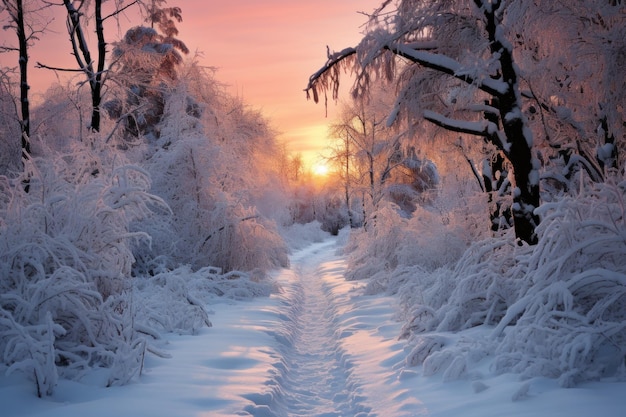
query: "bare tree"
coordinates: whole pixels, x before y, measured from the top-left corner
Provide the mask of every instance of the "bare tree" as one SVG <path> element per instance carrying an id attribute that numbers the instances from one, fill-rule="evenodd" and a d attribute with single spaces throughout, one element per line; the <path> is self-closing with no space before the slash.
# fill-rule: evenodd
<path id="1" fill-rule="evenodd" d="M 337 139 L 331 158 L 338 170 L 344 188 L 344 197 L 348 210 L 348 216 L 352 227 L 356 225 L 352 210 L 351 195 L 357 194 L 363 197 L 361 201 L 364 227 L 379 208 L 380 202 L 385 198 L 389 197 L 392 187 L 397 194 L 401 188 L 393 174 L 405 163 L 405 156 L 402 151 L 402 141 L 407 139 L 407 131 L 390 127 L 385 124 L 390 106 L 388 97 L 383 90 L 376 88 L 371 100 L 355 100 L 343 106 L 338 121 L 331 126 L 331 132 Z"/>
<path id="2" fill-rule="evenodd" d="M 351 133 L 349 127 L 342 124 L 336 124 L 331 126 L 331 133 L 336 139 L 336 143 L 331 149 L 331 155 L 328 160 L 338 168 L 337 173 L 343 189 L 344 201 L 347 211 L 349 224 L 351 228 L 356 227 L 352 206 L 352 201 L 351 197 L 353 193 L 353 165 L 351 162 L 354 157 L 351 146 L 352 140 Z"/>
<path id="3" fill-rule="evenodd" d="M 86 9 L 92 2 L 85 0 L 63 0 L 63 5 L 67 12 L 67 28 L 72 48 L 72 54 L 75 58 L 79 69 L 72 69 L 53 67 L 38 62 L 38 67 L 61 71 L 75 71 L 84 73 L 90 88 L 92 109 L 90 129 L 94 131 L 100 131 L 101 113 L 101 105 L 104 93 L 103 89 L 106 82 L 106 70 L 107 44 L 104 32 L 104 24 L 108 19 L 116 17 L 125 10 L 134 5 L 139 3 L 139 0 L 132 1 L 126 5 L 116 2 L 115 10 L 107 15 L 103 15 L 103 0 L 93 0 L 95 27 L 97 39 L 97 59 L 93 59 L 84 29 L 84 21 L 86 14 Z"/>
<path id="4" fill-rule="evenodd" d="M 28 159 L 30 152 L 30 125 L 31 127 L 28 75 L 28 63 L 29 59 L 28 48 L 45 29 L 45 24 L 41 26 L 36 19 L 30 23 L 26 18 L 26 14 L 30 12 L 34 14 L 40 11 L 42 7 L 37 5 L 27 10 L 27 5 L 33 6 L 30 1 L 25 4 L 24 0 L 1 0 L 1 3 L 9 18 L 9 23 L 3 28 L 15 31 L 18 45 L 15 47 L 4 45 L 0 47 L 1 51 L 18 51 L 19 81 L 19 104 L 21 140 L 21 150 L 22 160 Z M 25 184 L 26 190 L 29 184 Z"/>

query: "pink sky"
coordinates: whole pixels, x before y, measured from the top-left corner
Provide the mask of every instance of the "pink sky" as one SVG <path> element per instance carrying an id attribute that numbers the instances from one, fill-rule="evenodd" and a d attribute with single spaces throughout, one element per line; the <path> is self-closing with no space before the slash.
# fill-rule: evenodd
<path id="1" fill-rule="evenodd" d="M 279 138 L 287 142 L 291 150 L 302 153 L 308 162 L 312 163 L 327 145 L 327 127 L 336 113 L 337 105 L 330 103 L 328 119 L 325 115 L 324 105 L 307 101 L 303 91 L 309 76 L 325 62 L 327 44 L 333 51 L 355 45 L 361 38 L 362 25 L 367 19 L 357 11 L 370 12 L 380 4 L 381 0 L 317 0 L 313 1 L 279 0 L 235 0 L 217 1 L 195 0 L 169 0 L 168 5 L 182 8 L 183 22 L 178 25 L 180 32 L 179 37 L 191 50 L 201 52 L 201 64 L 218 68 L 217 79 L 229 85 L 230 92 L 244 98 L 246 103 L 261 110 L 280 134 Z M 75 66 L 70 55 L 70 46 L 65 33 L 63 7 L 55 7 L 59 11 L 51 28 L 56 33 L 50 33 L 30 52 L 31 67 L 39 60 L 53 66 Z M 54 79 L 48 70 L 31 69 L 33 92 L 41 92 Z M 123 30 L 142 22 L 122 19 Z M 8 56 L 0 56 L 0 65 L 15 66 Z M 121 35 L 109 32 L 109 42 L 117 40 Z M 13 36 L 10 32 L 2 31 L 0 36 L 7 38 Z"/>
<path id="2" fill-rule="evenodd" d="M 204 53 L 203 61 L 219 68 L 217 78 L 231 85 L 231 91 L 243 96 L 248 103 L 261 109 L 293 150 L 300 151 L 311 163 L 327 145 L 326 133 L 336 109 L 334 104 L 329 105 L 329 118 L 325 117 L 324 106 L 307 100 L 303 91 L 309 76 L 325 63 L 327 45 L 336 50 L 355 45 L 360 39 L 361 27 L 367 18 L 356 11 L 370 12 L 380 4 L 380 0 L 325 0 L 305 1 L 283 0 L 233 0 L 216 2 L 214 6 L 207 7 L 205 1 L 188 1 L 182 4 L 184 23 L 180 26 L 182 38 L 193 50 L 195 46 Z"/>

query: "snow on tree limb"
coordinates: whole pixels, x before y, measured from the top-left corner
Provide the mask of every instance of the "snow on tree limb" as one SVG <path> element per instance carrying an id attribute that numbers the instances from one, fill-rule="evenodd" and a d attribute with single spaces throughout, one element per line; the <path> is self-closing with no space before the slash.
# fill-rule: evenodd
<path id="1" fill-rule="evenodd" d="M 415 42 L 408 44 L 394 42 L 386 44 L 381 48 L 420 65 L 452 76 L 469 84 L 475 85 L 484 92 L 496 96 L 500 96 L 508 91 L 508 84 L 498 79 L 488 78 L 478 80 L 469 74 L 463 73 L 461 64 L 455 60 L 442 54 L 426 51 L 437 46 L 432 42 Z M 323 90 L 332 87 L 332 97 L 336 100 L 338 93 L 338 77 L 341 64 L 347 63 L 347 59 L 357 54 L 357 48 L 349 47 L 328 55 L 327 61 L 320 69 L 310 76 L 309 81 L 305 90 L 309 99 L 311 91 L 315 103 L 319 102 L 318 87 L 320 83 Z M 333 72 L 329 76 L 329 70 Z M 329 80 L 331 85 L 328 85 Z"/>
<path id="2" fill-rule="evenodd" d="M 469 84 L 474 84 L 480 89 L 492 95 L 497 96 L 504 94 L 508 91 L 509 86 L 501 80 L 489 78 L 478 80 L 471 76 L 461 72 L 462 67 L 460 63 L 451 58 L 441 54 L 414 49 L 403 44 L 394 43 L 385 47 L 396 54 L 421 65 L 453 76 L 456 78 Z"/>
<path id="3" fill-rule="evenodd" d="M 332 95 L 333 99 L 337 99 L 339 82 L 338 77 L 339 68 L 338 67 L 343 61 L 356 54 L 356 48 L 348 47 L 341 51 L 330 54 L 328 54 L 328 58 L 323 67 L 316 72 L 309 78 L 309 82 L 305 90 L 307 94 L 307 98 L 310 98 L 310 90 L 313 95 L 313 99 L 315 103 L 319 102 L 319 98 L 317 88 L 318 84 L 322 82 L 322 87 L 325 91 L 328 87 L 326 77 L 329 77 L 332 84 Z M 333 70 L 332 76 L 327 75 L 328 71 L 330 71 Z"/>
<path id="4" fill-rule="evenodd" d="M 476 135 L 486 137 L 491 137 L 497 130 L 497 126 L 493 123 L 486 120 L 472 122 L 449 118 L 430 110 L 425 110 L 423 116 L 425 119 L 439 126 L 451 131 Z"/>

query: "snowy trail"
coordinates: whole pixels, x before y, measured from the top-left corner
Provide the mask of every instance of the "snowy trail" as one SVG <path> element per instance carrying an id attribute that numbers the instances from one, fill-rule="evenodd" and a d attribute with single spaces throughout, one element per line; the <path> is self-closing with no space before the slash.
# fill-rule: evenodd
<path id="1" fill-rule="evenodd" d="M 419 415 L 424 411 L 417 400 L 409 398 L 397 398 L 397 391 L 386 396 L 384 386 L 391 386 L 397 378 L 391 365 L 403 356 L 402 345 L 380 334 L 382 329 L 372 323 L 372 317 L 388 323 L 392 310 L 389 305 L 381 305 L 380 299 L 369 298 L 369 316 L 366 304 L 356 307 L 352 298 L 346 292 L 346 286 L 354 287 L 343 280 L 344 262 L 332 255 L 336 249 L 335 240 L 316 244 L 292 257 L 292 268 L 278 277 L 283 289 L 280 306 L 282 313 L 279 328 L 268 331 L 277 341 L 279 358 L 266 385 L 271 389 L 266 393 L 245 396 L 255 403 L 244 410 L 254 416 L 309 416 L 330 417 L 351 416 L 360 417 L 389 415 L 390 408 L 404 407 L 407 415 Z M 378 345 L 376 354 L 367 350 L 379 343 L 386 343 L 394 347 L 385 358 Z M 375 361 L 386 360 L 385 369 Z M 404 415 L 400 410 L 393 415 Z M 374 387 L 368 392 L 368 383 Z"/>
<path id="2" fill-rule="evenodd" d="M 218 297 L 212 302 L 214 327 L 201 330 L 197 336 L 165 334 L 160 346 L 170 359 L 148 356 L 143 375 L 128 386 L 104 388 L 109 373 L 105 369 L 86 374 L 80 381 L 61 380 L 53 396 L 39 399 L 34 395 L 32 383 L 22 374 L 0 375 L 0 417 L 223 417 L 244 416 L 267 417 L 410 417 L 587 417 L 591 415 L 622 417 L 626 408 L 625 383 L 600 382 L 563 390 L 551 379 L 533 379 L 525 399 L 513 402 L 512 398 L 528 381 L 520 381 L 519 375 L 489 375 L 487 359 L 481 372 L 466 380 L 444 381 L 441 375 L 422 377 L 419 368 L 404 368 L 407 353 L 404 341 L 397 340 L 401 325 L 395 320 L 394 298 L 381 295 L 364 296 L 360 283 L 345 281 L 346 264 L 341 256 L 336 256 L 337 239 L 329 239 L 296 252 L 291 258 L 292 269 L 278 271 L 275 277 L 281 288 L 280 293 L 244 301 L 234 301 Z M 482 390 L 474 390 L 475 379 L 485 383 Z"/>
<path id="3" fill-rule="evenodd" d="M 429 415 L 407 384 L 409 374 L 400 370 L 405 358 L 404 343 L 396 340 L 400 324 L 394 320 L 395 309 L 391 297 L 363 296 L 356 283 L 346 282 L 344 275 L 346 265 L 342 257 L 334 255 L 338 247 L 337 238 L 309 245 L 291 256 L 292 268 L 277 271 L 275 278 L 281 290 L 270 297 L 239 301 L 217 298 L 212 302 L 214 327 L 202 329 L 196 336 L 169 334 L 164 336 L 159 347 L 172 358 L 146 357 L 146 364 L 142 377 L 128 386 L 103 388 L 109 372 L 105 369 L 88 374 L 80 381 L 61 380 L 53 396 L 41 399 L 34 397 L 32 385 L 23 375 L 0 376 L 0 401 L 3 405 L 1 417 L 64 417 L 71 416 L 110 417 L 221 417 L 244 416 L 267 417 L 401 417 Z"/>
<path id="4" fill-rule="evenodd" d="M 283 317 L 282 326 L 285 334 L 276 334 L 282 359 L 273 380 L 268 381 L 268 385 L 273 386 L 274 395 L 274 403 L 262 404 L 264 398 L 258 398 L 257 407 L 249 407 L 248 411 L 255 415 L 262 410 L 261 415 L 265 412 L 267 406 L 274 409 L 272 414 L 292 416 L 355 416 L 367 410 L 358 404 L 358 398 L 354 394 L 354 386 L 350 381 L 350 364 L 344 360 L 345 353 L 336 334 L 338 330 L 335 322 L 336 310 L 320 276 L 322 272 L 318 265 L 319 256 L 302 258 L 293 266 L 294 273 L 291 288 L 285 290 L 287 296 L 283 304 L 289 309 L 289 314 Z M 318 250 L 328 249 L 328 243 Z"/>

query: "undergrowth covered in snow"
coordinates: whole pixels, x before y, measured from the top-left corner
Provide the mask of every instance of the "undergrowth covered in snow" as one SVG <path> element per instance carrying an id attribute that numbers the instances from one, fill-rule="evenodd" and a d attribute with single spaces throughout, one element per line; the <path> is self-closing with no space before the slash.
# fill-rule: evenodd
<path id="1" fill-rule="evenodd" d="M 142 372 L 145 353 L 159 354 L 158 341 L 162 332 L 194 333 L 201 327 L 211 325 L 206 308 L 208 298 L 217 296 L 238 299 L 270 294 L 272 287 L 253 273 L 235 272 L 223 273 L 220 268 L 206 267 L 195 271 L 186 266 L 152 275 L 132 277 L 131 270 L 135 261 L 133 250 L 138 242 L 150 243 L 151 236 L 143 232 L 132 231 L 132 223 L 157 213 L 170 211 L 162 199 L 150 193 L 150 178 L 145 171 L 103 151 L 99 153 L 86 148 L 52 158 L 31 160 L 28 194 L 18 181 L 0 177 L 0 303 L 0 362 L 7 373 L 21 371 L 33 379 L 39 396 L 51 395 L 59 378 L 79 378 L 91 368 L 110 368 L 109 385 L 125 384 Z"/>
<path id="2" fill-rule="evenodd" d="M 328 237 L 328 233 L 322 230 L 320 221 L 312 221 L 312 222 L 305 224 L 296 223 L 290 226 L 282 228 L 281 234 L 290 249 L 294 251 L 305 248 L 313 243 L 317 243 L 321 242 Z"/>
<path id="3" fill-rule="evenodd" d="M 626 182 L 589 183 L 578 195 L 566 196 L 540 208 L 539 244 L 535 246 L 517 246 L 509 230 L 499 237 L 484 238 L 471 243 L 467 242 L 461 229 L 454 230 L 444 225 L 436 215 L 424 209 L 410 220 L 398 220 L 394 210 L 383 209 L 377 213 L 376 230 L 353 233 L 349 245 L 352 279 L 368 279 L 368 290 L 373 293 L 384 291 L 397 294 L 402 305 L 405 324 L 401 336 L 408 338 L 413 350 L 406 360 L 409 366 L 422 365 L 425 375 L 441 373 L 446 380 L 470 377 L 482 358 L 493 357 L 491 373 L 515 372 L 526 378 L 541 376 L 557 379 L 562 386 L 571 387 L 581 382 L 607 377 L 624 378 L 626 350 L 626 225 L 624 221 Z M 489 326 L 491 335 L 487 340 L 465 335 L 461 340 L 450 335 L 479 326 Z M 363 239 L 363 233 L 376 234 L 376 239 Z"/>

